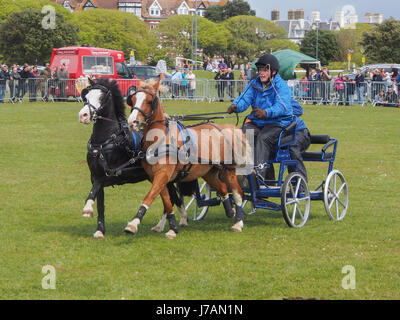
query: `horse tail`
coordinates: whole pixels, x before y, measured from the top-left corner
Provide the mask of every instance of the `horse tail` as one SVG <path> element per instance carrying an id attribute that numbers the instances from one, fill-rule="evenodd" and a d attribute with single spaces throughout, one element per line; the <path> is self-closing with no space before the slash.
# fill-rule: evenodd
<path id="1" fill-rule="evenodd" d="M 171 182 L 167 184 L 167 187 L 172 205 L 176 205 L 177 207 L 181 207 L 183 203 L 182 203 L 181 199 L 178 194 L 178 190 L 175 187 L 172 182 Z"/>
<path id="2" fill-rule="evenodd" d="M 191 196 L 195 193 L 197 186 L 197 180 L 192 180 L 194 181 L 182 182 L 178 182 L 177 184 L 179 192 L 181 196 Z"/>

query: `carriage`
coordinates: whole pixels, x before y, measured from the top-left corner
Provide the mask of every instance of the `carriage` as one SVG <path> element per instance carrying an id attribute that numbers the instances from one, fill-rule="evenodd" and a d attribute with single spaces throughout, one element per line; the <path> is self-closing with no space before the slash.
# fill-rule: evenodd
<path id="1" fill-rule="evenodd" d="M 143 217 L 156 196 L 160 195 L 163 201 L 164 213 L 159 223 L 153 230 L 159 232 L 163 230 L 167 218 L 170 228 L 166 234 L 166 238 L 175 238 L 178 230 L 172 206 L 177 206 L 181 214 L 181 226 L 187 225 L 187 211 L 193 212 L 194 220 L 202 220 L 210 207 L 223 204 L 227 218 L 235 217 L 235 223 L 230 230 L 234 232 L 242 232 L 244 213 L 252 214 L 259 209 L 282 210 L 286 223 L 291 227 L 301 227 L 305 225 L 309 216 L 311 200 L 323 200 L 328 217 L 334 220 L 342 220 L 346 214 L 348 206 L 348 186 L 341 171 L 333 170 L 337 147 L 337 140 L 324 135 L 311 137 L 311 143 L 324 145 L 320 152 L 303 152 L 304 161 L 328 162 L 328 176 L 314 191 L 310 191 L 306 178 L 296 170 L 298 166 L 297 160 L 291 160 L 289 149 L 296 140 L 296 120 L 281 131 L 273 158 L 266 165 L 279 164 L 278 180 L 266 181 L 258 176 L 253 171 L 245 176 L 237 176 L 234 170 L 252 162 L 251 149 L 244 133 L 234 125 L 220 125 L 207 121 L 187 128 L 172 117 L 166 117 L 157 94 L 160 82 L 140 83 L 140 88 L 127 99 L 133 111 L 126 122 L 138 133 L 143 126 L 143 136 L 156 128 L 161 135 L 156 143 L 145 139 L 140 149 L 146 150 L 146 155 L 142 152 L 120 150 L 124 144 L 117 141 L 122 127 L 126 126 L 125 109 L 122 94 L 115 82 L 100 79 L 95 82 L 91 81 L 91 87 L 83 90 L 82 99 L 86 103 L 79 113 L 80 122 L 87 124 L 94 120 L 93 133 L 88 145 L 88 160 L 92 175 L 93 186 L 83 210 L 83 217 L 93 216 L 93 204 L 98 195 L 98 229 L 93 237 L 102 238 L 105 232 L 104 217 L 104 187 L 115 184 L 134 183 L 147 179 L 151 179 L 152 187 L 140 207 L 137 213 L 124 229 L 125 233 L 136 234 Z M 186 207 L 171 186 L 176 182 L 189 182 L 194 194 Z M 209 149 L 206 154 L 199 154 L 196 146 L 209 144 L 207 138 L 211 141 L 223 141 L 231 146 L 232 159 L 222 150 Z M 159 158 L 170 160 L 181 155 L 190 162 L 153 161 Z M 205 129 L 210 127 L 217 130 L 207 135 L 203 135 Z M 269 198 L 281 198 L 280 204 L 272 202 Z M 208 184 L 199 185 L 199 178 L 203 178 Z M 283 179 L 284 175 L 289 166 L 292 172 Z M 141 166 L 129 167 L 144 159 Z M 212 197 L 212 191 L 218 191 L 218 196 Z M 97 144 L 94 149 L 89 148 L 92 143 Z M 245 208 L 249 202 L 251 206 L 250 211 Z M 230 134 L 230 139 L 224 134 L 224 130 Z M 189 160 L 189 155 L 194 156 L 195 161 Z M 117 165 L 110 170 L 112 161 Z M 196 148 L 187 149 L 189 143 Z M 121 173 L 127 171 L 126 179 Z M 221 157 L 215 162 L 215 155 Z M 122 140 L 127 141 L 124 134 Z M 197 137 L 192 135 L 197 131 Z"/>
<path id="2" fill-rule="evenodd" d="M 327 163 L 328 168 L 326 178 L 314 190 L 310 190 L 305 177 L 296 171 L 285 175 L 288 166 L 297 167 L 297 160 L 290 159 L 289 146 L 295 143 L 296 135 L 295 121 L 288 127 L 282 130 L 275 150 L 273 159 L 269 160 L 269 165 L 279 164 L 278 179 L 265 181 L 254 173 L 241 177 L 240 182 L 243 192 L 243 206 L 247 215 L 252 215 L 260 209 L 276 211 L 282 211 L 284 219 L 288 226 L 296 228 L 303 227 L 307 222 L 310 212 L 311 200 L 320 200 L 324 202 L 325 211 L 331 220 L 339 221 L 345 218 L 348 207 L 349 197 L 347 183 L 342 173 L 333 167 L 336 155 L 338 140 L 327 135 L 311 135 L 311 145 L 322 145 L 321 151 L 307 151 L 302 154 L 304 162 L 318 162 Z M 213 196 L 214 190 L 205 182 L 201 183 L 197 182 L 196 192 L 185 206 L 187 213 L 193 216 L 193 220 L 198 221 L 205 217 L 210 207 L 219 205 L 222 201 L 218 195 Z M 272 202 L 271 198 L 280 198 L 280 203 Z"/>

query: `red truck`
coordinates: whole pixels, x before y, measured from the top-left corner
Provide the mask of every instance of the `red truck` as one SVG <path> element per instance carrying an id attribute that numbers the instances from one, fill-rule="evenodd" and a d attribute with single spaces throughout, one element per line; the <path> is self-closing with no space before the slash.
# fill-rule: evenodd
<path id="1" fill-rule="evenodd" d="M 62 48 L 54 48 L 52 54 L 50 65 L 51 69 L 55 66 L 59 69 L 64 63 L 69 73 L 69 79 L 66 85 L 66 96 L 72 96 L 76 97 L 79 93 L 76 88 L 75 81 L 81 77 L 89 76 L 95 78 L 109 78 L 116 79 L 121 90 L 125 97 L 131 89 L 136 90 L 140 81 L 134 76 L 132 76 L 124 61 L 124 52 L 102 48 L 88 47 L 64 47 Z"/>

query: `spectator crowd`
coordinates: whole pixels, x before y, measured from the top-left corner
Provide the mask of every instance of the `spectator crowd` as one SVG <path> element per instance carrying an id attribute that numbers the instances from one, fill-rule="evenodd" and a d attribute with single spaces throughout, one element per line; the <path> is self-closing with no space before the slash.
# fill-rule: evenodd
<path id="1" fill-rule="evenodd" d="M 39 98 L 43 101 L 48 101 L 50 97 L 55 101 L 64 101 L 67 99 L 66 92 L 67 84 L 69 77 L 69 73 L 64 63 L 58 68 L 57 66 L 50 70 L 50 65 L 48 62 L 40 71 L 37 65 L 29 66 L 27 62 L 23 65 L 14 64 L 9 68 L 5 63 L 1 63 L 0 70 L 0 103 L 3 103 L 7 101 L 13 102 L 17 101 L 21 102 L 27 94 L 29 98 L 29 101 L 34 102 Z"/>
<path id="2" fill-rule="evenodd" d="M 373 105 L 388 106 L 399 106 L 399 101 L 398 96 L 400 89 L 400 74 L 398 69 L 392 66 L 390 72 L 385 72 L 385 69 L 378 69 L 370 70 L 367 66 L 363 73 L 361 69 L 357 69 L 357 73 L 355 76 L 344 74 L 341 72 L 335 77 L 331 76 L 327 68 L 319 69 L 310 69 L 300 81 L 300 94 L 304 100 L 310 100 L 314 105 L 319 101 L 326 105 L 328 101 L 334 102 L 338 105 L 354 105 L 356 101 L 360 105 L 365 105 L 367 93 L 369 93 L 371 101 Z M 334 84 L 331 86 L 332 80 Z"/>

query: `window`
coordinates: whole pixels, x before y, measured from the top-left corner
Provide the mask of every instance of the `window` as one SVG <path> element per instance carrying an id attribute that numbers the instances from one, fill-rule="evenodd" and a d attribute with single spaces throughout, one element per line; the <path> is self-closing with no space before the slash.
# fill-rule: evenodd
<path id="1" fill-rule="evenodd" d="M 118 77 L 119 75 L 122 78 L 130 78 L 130 73 L 128 69 L 124 63 L 116 63 Z"/>
<path id="2" fill-rule="evenodd" d="M 114 65 L 113 57 L 103 56 L 83 56 L 82 59 L 82 66 L 83 74 L 89 75 L 92 74 L 114 74 L 113 63 Z"/>

